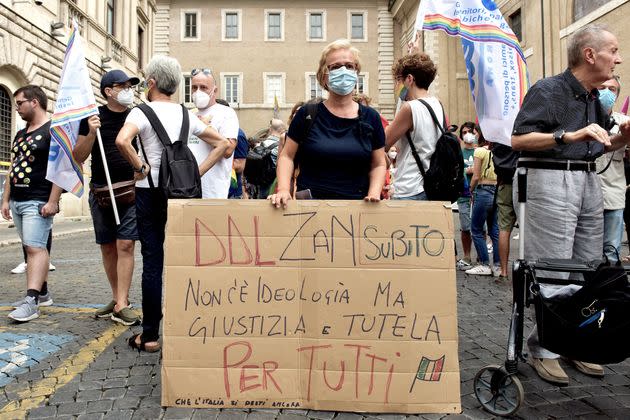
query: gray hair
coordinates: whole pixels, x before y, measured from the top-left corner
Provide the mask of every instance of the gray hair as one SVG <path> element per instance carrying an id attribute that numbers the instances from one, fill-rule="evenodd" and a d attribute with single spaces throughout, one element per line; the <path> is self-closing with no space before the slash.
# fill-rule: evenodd
<path id="1" fill-rule="evenodd" d="M 569 68 L 574 68 L 580 65 L 583 61 L 583 49 L 588 47 L 592 48 L 596 51 L 600 51 L 604 42 L 604 33 L 606 32 L 611 33 L 607 25 L 601 24 L 589 24 L 577 30 L 568 41 L 567 51 L 568 63 Z"/>
<path id="2" fill-rule="evenodd" d="M 181 67 L 179 63 L 175 58 L 163 55 L 156 55 L 151 58 L 146 68 L 146 79 L 153 79 L 159 92 L 171 96 L 177 91 L 181 76 Z"/>

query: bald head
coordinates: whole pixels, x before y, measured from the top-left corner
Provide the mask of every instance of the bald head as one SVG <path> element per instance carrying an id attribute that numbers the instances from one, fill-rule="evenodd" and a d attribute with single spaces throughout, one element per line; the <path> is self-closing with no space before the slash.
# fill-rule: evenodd
<path id="1" fill-rule="evenodd" d="M 279 119 L 275 118 L 271 120 L 270 125 L 270 134 L 276 135 L 278 136 L 282 134 L 286 131 L 286 127 L 284 122 Z"/>
<path id="2" fill-rule="evenodd" d="M 194 94 L 198 91 L 201 91 L 209 95 L 210 99 L 207 105 L 200 107 L 198 104 L 197 106 L 201 108 L 206 108 L 211 106 L 216 103 L 216 94 L 217 88 L 215 79 L 211 73 L 200 72 L 192 77 L 191 84 L 191 93 Z"/>

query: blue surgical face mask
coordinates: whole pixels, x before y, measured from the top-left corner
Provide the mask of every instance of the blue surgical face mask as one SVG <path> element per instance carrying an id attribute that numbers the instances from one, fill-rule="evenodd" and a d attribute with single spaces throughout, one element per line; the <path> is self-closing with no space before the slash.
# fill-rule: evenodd
<path id="1" fill-rule="evenodd" d="M 610 89 L 607 88 L 599 90 L 599 100 L 603 107 L 606 112 L 610 113 L 615 102 L 617 97 Z"/>
<path id="2" fill-rule="evenodd" d="M 344 96 L 350 94 L 354 89 L 357 83 L 358 78 L 356 70 L 345 69 L 347 68 L 343 66 L 339 68 L 330 71 L 328 81 L 328 86 L 330 90 L 339 95 Z"/>

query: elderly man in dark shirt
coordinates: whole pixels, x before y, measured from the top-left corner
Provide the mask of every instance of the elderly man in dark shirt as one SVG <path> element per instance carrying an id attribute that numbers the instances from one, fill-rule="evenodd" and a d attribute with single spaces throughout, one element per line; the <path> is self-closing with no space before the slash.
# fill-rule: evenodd
<path id="1" fill-rule="evenodd" d="M 620 148 L 630 140 L 630 124 L 621 125 L 619 135 L 609 136 L 608 117 L 598 99 L 598 87 L 612 77 L 615 66 L 621 63 L 616 37 L 603 25 L 589 25 L 576 31 L 568 43 L 568 68 L 564 73 L 538 81 L 528 92 L 515 122 L 512 140 L 513 149 L 522 151 L 519 166 L 528 168 L 527 190 L 528 198 L 525 226 L 527 235 L 524 252 L 527 259 L 548 258 L 594 260 L 602 257 L 603 213 L 603 200 L 601 188 L 596 173 L 595 159 L 606 151 Z M 568 377 L 558 362 L 560 356 L 541 347 L 535 328 L 528 340 L 532 363 L 540 377 L 550 382 L 562 385 L 568 384 Z M 602 366 L 578 361 L 571 361 L 577 369 L 590 376 L 603 376 Z M 565 273 L 544 273 L 549 277 L 569 274 Z M 517 193 L 516 181 L 513 190 Z"/>

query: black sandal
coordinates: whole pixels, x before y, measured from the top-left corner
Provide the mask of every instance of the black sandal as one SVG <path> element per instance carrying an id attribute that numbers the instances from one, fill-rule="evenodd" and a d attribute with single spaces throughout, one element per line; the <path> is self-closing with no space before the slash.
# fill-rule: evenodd
<path id="1" fill-rule="evenodd" d="M 128 345 L 133 349 L 138 350 L 139 354 L 142 350 L 143 351 L 151 353 L 157 352 L 161 350 L 161 345 L 156 340 L 157 346 L 150 348 L 146 348 L 146 344 L 147 342 L 141 334 L 133 334 L 128 340 Z M 141 338 L 140 344 L 137 343 L 136 340 L 139 335 Z"/>

